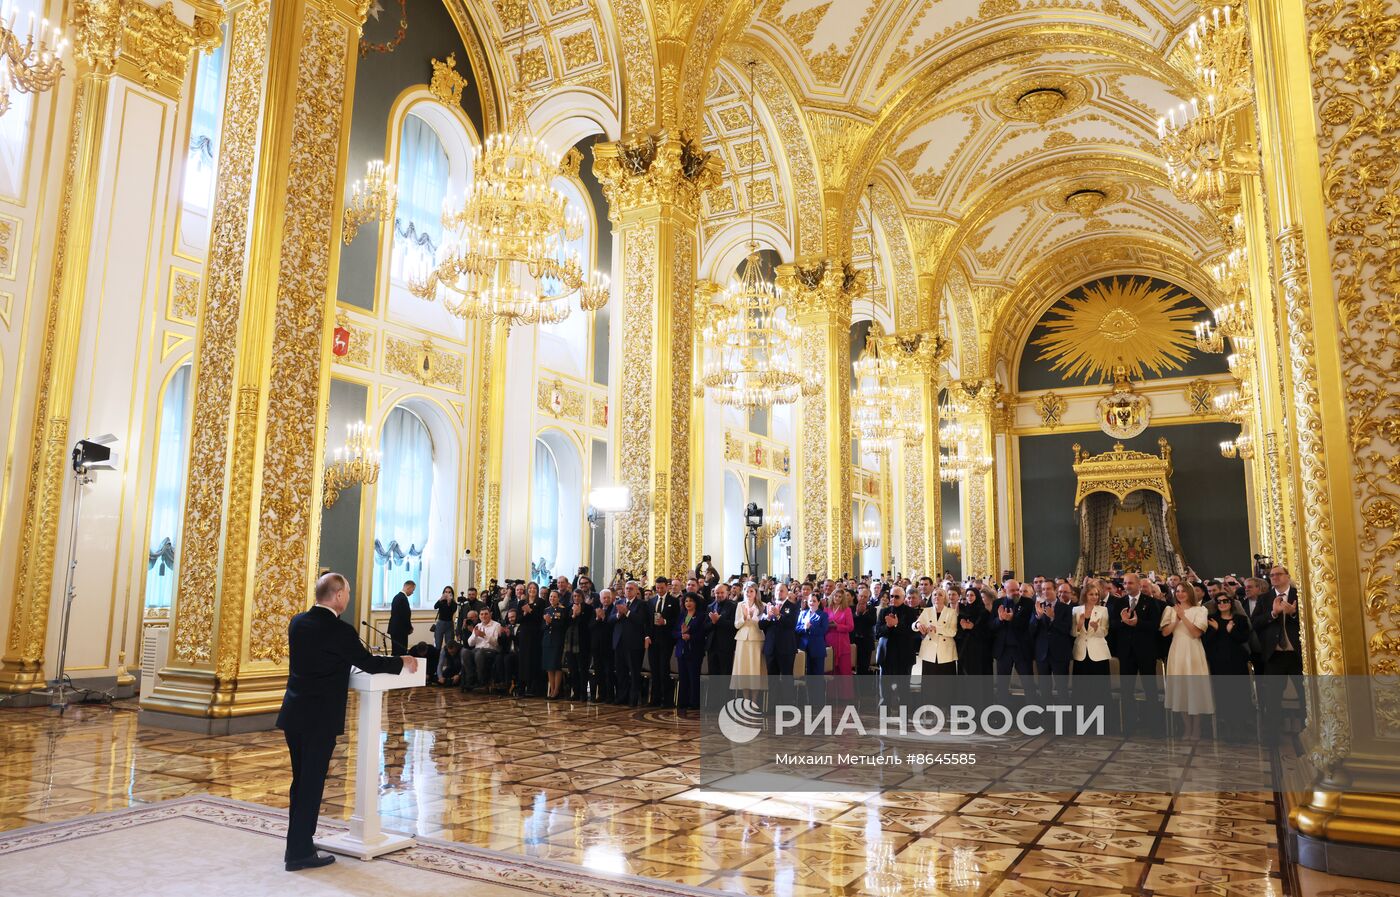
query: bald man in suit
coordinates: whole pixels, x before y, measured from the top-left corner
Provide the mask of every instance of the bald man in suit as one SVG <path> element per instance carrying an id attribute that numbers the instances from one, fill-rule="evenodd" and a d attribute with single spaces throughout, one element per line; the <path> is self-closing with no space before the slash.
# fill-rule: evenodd
<path id="1" fill-rule="evenodd" d="M 343 734 L 351 666 L 372 674 L 416 671 L 418 660 L 412 656 L 386 657 L 371 655 L 352 626 L 339 618 L 350 601 L 348 583 L 342 575 L 333 572 L 322 575 L 316 585 L 316 606 L 292 618 L 288 630 L 288 682 L 276 726 L 284 731 L 292 763 L 288 833 L 284 861 L 287 872 L 320 867 L 334 862 L 334 855 L 316 853 L 313 840 L 330 759 L 338 736 Z"/>

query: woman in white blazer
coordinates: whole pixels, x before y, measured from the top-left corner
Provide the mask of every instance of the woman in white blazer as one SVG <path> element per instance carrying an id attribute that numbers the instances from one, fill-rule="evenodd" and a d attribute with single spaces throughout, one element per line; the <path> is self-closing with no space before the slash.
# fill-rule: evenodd
<path id="1" fill-rule="evenodd" d="M 721 620 L 717 625 L 732 625 L 737 629 L 735 659 L 731 674 L 731 688 L 749 690 L 766 688 L 766 673 L 762 665 L 762 649 L 764 636 L 758 624 L 763 615 L 763 608 L 759 598 L 759 591 L 756 583 L 748 582 L 743 588 L 743 598 L 737 606 L 734 619 L 730 621 Z"/>
<path id="2" fill-rule="evenodd" d="M 1107 641 L 1109 622 L 1107 609 L 1102 603 L 1102 591 L 1098 581 L 1090 577 L 1081 590 L 1081 603 L 1072 610 L 1072 633 L 1074 637 L 1073 658 L 1073 681 L 1076 697 L 1088 701 L 1106 699 L 1110 652 Z"/>
<path id="3" fill-rule="evenodd" d="M 945 589 L 940 588 L 934 591 L 933 605 L 924 607 L 912 627 L 923 635 L 918 653 L 922 675 L 951 675 L 956 673 L 957 649 L 955 638 L 958 630 L 958 610 Z"/>

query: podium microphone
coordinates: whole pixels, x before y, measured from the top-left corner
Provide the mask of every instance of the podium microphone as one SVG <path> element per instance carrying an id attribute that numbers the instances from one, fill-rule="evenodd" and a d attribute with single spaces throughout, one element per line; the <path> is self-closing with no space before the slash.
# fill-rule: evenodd
<path id="1" fill-rule="evenodd" d="M 363 620 L 362 624 L 380 635 L 384 638 L 386 644 L 392 646 L 392 639 L 387 632 L 384 631 L 375 626 L 368 620 Z"/>

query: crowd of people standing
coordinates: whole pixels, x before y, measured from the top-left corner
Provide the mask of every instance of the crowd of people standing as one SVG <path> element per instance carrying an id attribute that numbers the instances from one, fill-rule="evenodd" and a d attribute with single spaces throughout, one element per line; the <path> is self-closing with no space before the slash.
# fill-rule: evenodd
<path id="1" fill-rule="evenodd" d="M 620 573 L 604 588 L 597 590 L 586 569 L 548 584 L 518 581 L 458 594 L 446 586 L 435 604 L 434 644 L 421 643 L 412 650 L 429 658 L 436 683 L 526 697 L 698 709 L 701 675 L 730 677 L 733 688 L 751 688 L 768 676 L 976 676 L 998 701 L 1065 698 L 1110 700 L 1110 663 L 1116 659 L 1119 713 L 1114 721 L 1127 734 L 1160 731 L 1164 709 L 1178 715 L 1181 733 L 1198 737 L 1202 719 L 1218 713 L 1217 734 L 1254 718 L 1254 692 L 1266 732 L 1278 732 L 1287 681 L 1303 694 L 1298 592 L 1285 568 L 1274 566 L 1265 578 L 1142 575 L 1017 579 L 872 576 L 796 581 L 771 578 L 722 580 L 707 557 L 695 570 L 643 584 Z M 407 639 L 413 583 L 407 583 L 392 604 L 389 632 L 397 650 Z"/>

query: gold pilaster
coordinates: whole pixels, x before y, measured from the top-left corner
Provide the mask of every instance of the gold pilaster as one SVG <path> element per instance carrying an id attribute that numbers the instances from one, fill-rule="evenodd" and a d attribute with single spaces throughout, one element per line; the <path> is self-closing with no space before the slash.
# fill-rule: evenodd
<path id="1" fill-rule="evenodd" d="M 173 608 L 171 647 L 160 686 L 142 710 L 216 719 L 275 711 L 285 681 L 286 621 L 309 604 L 318 555 L 323 438 L 335 280 L 331 251 L 338 244 L 350 102 L 363 8 L 347 2 L 275 3 L 252 0 L 232 13 L 229 83 L 225 103 L 206 292 L 199 310 L 193 419 L 179 587 Z"/>
<path id="2" fill-rule="evenodd" d="M 71 408 L 102 160 L 102 144 L 114 76 L 125 78 L 164 96 L 178 97 L 192 49 L 211 44 L 176 19 L 170 6 L 157 10 L 137 0 L 103 3 L 80 0 L 73 8 L 75 79 L 74 107 L 65 162 L 52 276 L 45 314 L 21 533 L 15 541 L 27 548 L 19 554 L 12 597 L 14 601 L 0 674 L 0 692 L 23 693 L 41 687 L 60 516 L 68 482 Z"/>
<path id="3" fill-rule="evenodd" d="M 1300 586 L 1305 602 L 1305 658 L 1318 680 L 1305 736 L 1317 789 L 1290 797 L 1289 823 L 1307 838 L 1364 845 L 1400 847 L 1400 798 L 1384 793 L 1399 771 L 1400 722 L 1378 679 L 1350 679 L 1365 695 L 1348 695 L 1337 677 L 1392 676 L 1400 671 L 1400 612 L 1392 588 L 1400 568 L 1395 457 L 1400 456 L 1400 383 L 1394 363 L 1394 330 L 1400 319 L 1400 285 L 1395 278 L 1396 193 L 1400 191 L 1400 173 L 1384 162 L 1400 151 L 1400 127 L 1389 114 L 1400 88 L 1394 3 L 1290 1 L 1250 4 L 1269 242 L 1251 243 L 1251 252 L 1275 253 L 1282 296 L 1278 350 L 1288 361 L 1295 482 Z"/>
<path id="4" fill-rule="evenodd" d="M 693 302 L 698 245 L 697 218 L 701 193 L 718 183 L 722 164 L 686 133 L 664 130 L 629 141 L 597 145 L 594 168 L 609 202 L 609 214 L 620 249 L 621 343 L 619 406 L 615 421 L 617 482 L 630 488 L 633 509 L 619 516 L 617 531 L 617 565 L 636 575 L 677 574 L 691 566 L 692 409 L 694 372 Z"/>
<path id="5" fill-rule="evenodd" d="M 803 342 L 801 358 L 817 367 L 822 389 L 816 396 L 800 399 L 798 416 L 797 505 L 798 556 L 794 564 L 794 574 L 814 573 L 835 577 L 854 570 L 851 475 L 851 391 L 850 326 L 853 300 L 865 290 L 866 275 L 844 260 L 826 259 L 808 263 L 778 266 L 776 281 L 794 296 Z"/>
<path id="6" fill-rule="evenodd" d="M 996 524 L 995 471 L 994 467 L 985 473 L 966 475 L 961 484 L 966 506 L 963 522 L 963 575 L 980 576 L 996 576 L 1000 565 Z M 988 457 L 994 457 L 995 433 L 998 427 L 997 416 L 1001 412 L 1000 385 L 992 378 L 956 380 L 947 385 L 953 404 L 966 408 L 966 420 L 980 429 L 980 445 L 974 446 Z"/>
<path id="7" fill-rule="evenodd" d="M 482 377 L 477 409 L 478 442 L 475 499 L 477 509 L 475 542 L 476 556 L 480 559 L 477 586 L 485 588 L 491 579 L 499 577 L 500 511 L 503 461 L 505 394 L 508 330 L 502 322 L 482 324 Z"/>

